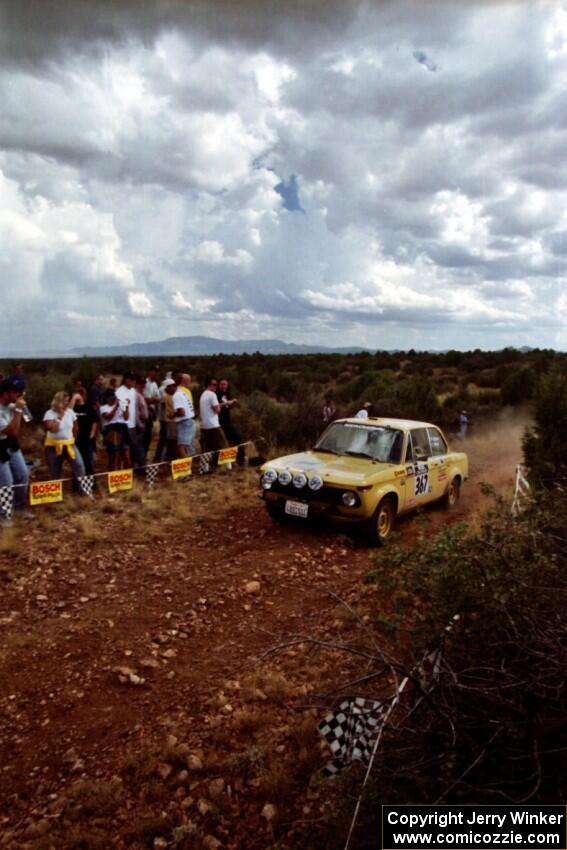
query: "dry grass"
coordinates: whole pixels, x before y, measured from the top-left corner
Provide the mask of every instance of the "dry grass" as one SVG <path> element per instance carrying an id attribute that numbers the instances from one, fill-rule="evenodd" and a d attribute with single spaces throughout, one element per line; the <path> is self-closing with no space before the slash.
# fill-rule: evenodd
<path id="1" fill-rule="evenodd" d="M 320 739 L 316 730 L 316 718 L 311 714 L 307 714 L 300 719 L 291 729 L 291 736 L 296 745 L 300 749 L 307 748 L 313 745 L 317 745 Z"/>
<path id="2" fill-rule="evenodd" d="M 232 719 L 232 727 L 237 733 L 251 737 L 265 726 L 270 720 L 266 713 L 259 707 L 254 706 L 250 708 L 244 708 L 235 712 Z"/>
<path id="3" fill-rule="evenodd" d="M 130 828 L 125 838 L 131 843 L 126 846 L 136 845 L 137 846 L 152 847 L 155 838 L 171 832 L 175 825 L 175 821 L 173 816 L 163 813 L 159 815 L 144 817 L 133 817 Z"/>
<path id="4" fill-rule="evenodd" d="M 222 766 L 225 771 L 230 775 L 242 776 L 246 779 L 250 779 L 256 777 L 261 771 L 265 769 L 266 761 L 266 753 L 264 748 L 258 745 L 252 745 L 244 750 L 230 754 L 226 759 Z"/>
<path id="5" fill-rule="evenodd" d="M 21 535 L 17 527 L 9 527 L 7 528 L 3 528 L 0 533 L 0 555 L 6 555 L 12 557 L 16 557 L 21 553 L 22 547 Z M 0 571 L 2 571 L 2 567 L 0 564 Z"/>
<path id="6" fill-rule="evenodd" d="M 266 700 L 279 705 L 289 698 L 293 690 L 293 686 L 279 671 L 268 668 L 262 668 L 249 677 L 244 680 L 242 688 L 242 698 L 245 702 L 266 701 Z"/>
<path id="7" fill-rule="evenodd" d="M 121 772 L 126 780 L 130 783 L 134 785 L 142 784 L 155 774 L 156 767 L 159 761 L 154 751 L 148 748 L 141 748 L 131 751 L 126 758 Z"/>
<path id="8" fill-rule="evenodd" d="M 79 534 L 83 543 L 99 543 L 101 538 L 101 527 L 96 517 L 91 514 L 82 514 L 77 518 L 76 525 L 76 530 Z"/>
<path id="9" fill-rule="evenodd" d="M 73 783 L 69 790 L 69 798 L 74 803 L 80 805 L 81 815 L 95 816 L 99 817 L 106 816 L 114 813 L 121 803 L 123 796 L 123 783 L 117 776 L 109 780 L 97 780 L 81 779 Z"/>
<path id="10" fill-rule="evenodd" d="M 321 767 L 321 752 L 320 745 L 321 739 L 316 728 L 316 723 L 318 719 L 313 714 L 309 713 L 296 723 L 291 730 L 291 738 L 297 748 L 297 765 L 299 770 L 306 775 L 312 775 Z"/>
<path id="11" fill-rule="evenodd" d="M 133 490 L 108 495 L 104 484 L 99 483 L 99 492 L 93 501 L 64 491 L 64 502 L 35 507 L 33 527 L 48 539 L 56 539 L 64 525 L 66 534 L 75 535 L 79 546 L 83 543 L 99 543 L 103 532 L 110 522 L 114 534 L 127 533 L 129 542 L 140 543 L 165 537 L 168 533 L 193 522 L 221 519 L 229 512 L 249 502 L 255 504 L 257 489 L 257 474 L 252 470 L 228 473 L 221 467 L 214 476 L 196 476 L 186 482 L 174 481 L 166 477 L 159 478 L 154 490 L 148 490 L 144 482 L 135 480 Z M 0 554 L 19 555 L 21 550 L 17 529 L 5 529 L 0 536 Z"/>
<path id="12" fill-rule="evenodd" d="M 265 799 L 276 804 L 282 809 L 293 800 L 294 783 L 290 766 L 279 760 L 274 759 L 268 765 L 264 771 L 260 774 L 260 792 Z"/>
<path id="13" fill-rule="evenodd" d="M 473 397 L 479 396 L 483 396 L 486 398 L 491 397 L 495 400 L 499 400 L 501 393 L 500 388 L 480 387 L 473 383 L 469 383 L 466 388 L 468 394 Z"/>

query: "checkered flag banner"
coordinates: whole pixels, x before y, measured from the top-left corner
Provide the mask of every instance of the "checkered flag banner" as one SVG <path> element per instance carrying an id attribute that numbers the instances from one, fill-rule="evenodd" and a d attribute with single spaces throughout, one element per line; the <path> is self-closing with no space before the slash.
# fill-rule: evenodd
<path id="1" fill-rule="evenodd" d="M 0 516 L 5 519 L 10 519 L 12 514 L 13 500 L 13 488 L 9 485 L 4 487 L 0 487 Z"/>
<path id="2" fill-rule="evenodd" d="M 319 723 L 318 730 L 329 746 L 334 757 L 321 771 L 326 776 L 335 775 L 355 760 L 368 764 L 376 736 L 383 724 L 386 713 L 390 707 L 389 702 L 385 703 L 361 698 L 341 702 L 337 711 L 331 712 Z"/>
<path id="3" fill-rule="evenodd" d="M 158 476 L 159 470 L 159 464 L 153 464 L 146 467 L 146 480 L 147 486 L 151 489 L 153 488 L 156 482 Z"/>
<path id="4" fill-rule="evenodd" d="M 200 455 L 195 458 L 198 462 L 199 466 L 198 470 L 198 474 L 204 474 L 209 472 L 211 459 L 214 457 L 215 452 L 208 452 Z"/>
<path id="5" fill-rule="evenodd" d="M 85 475 L 83 476 L 79 476 L 77 480 L 80 488 L 83 495 L 87 496 L 91 499 L 94 499 L 95 475 Z"/>

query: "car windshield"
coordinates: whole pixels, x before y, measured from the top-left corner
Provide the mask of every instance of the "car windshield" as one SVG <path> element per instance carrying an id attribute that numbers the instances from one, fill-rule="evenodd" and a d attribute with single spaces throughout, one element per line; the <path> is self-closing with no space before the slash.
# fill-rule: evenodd
<path id="1" fill-rule="evenodd" d="M 403 431 L 378 426 L 362 425 L 351 423 L 334 423 L 325 432 L 315 446 L 315 450 L 359 457 L 366 457 L 380 462 L 391 463 L 400 463 L 403 443 Z"/>

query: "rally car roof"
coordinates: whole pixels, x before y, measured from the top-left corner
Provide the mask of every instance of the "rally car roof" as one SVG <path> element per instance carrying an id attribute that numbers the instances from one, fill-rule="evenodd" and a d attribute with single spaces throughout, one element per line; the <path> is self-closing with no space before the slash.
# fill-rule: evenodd
<path id="1" fill-rule="evenodd" d="M 361 425 L 378 425 L 384 427 L 396 428 L 402 430 L 408 430 L 421 427 L 430 427 L 438 429 L 438 427 L 432 423 L 422 421 L 402 419 L 369 416 L 368 418 L 363 418 L 349 417 L 336 420 L 334 422 L 344 422 Z"/>

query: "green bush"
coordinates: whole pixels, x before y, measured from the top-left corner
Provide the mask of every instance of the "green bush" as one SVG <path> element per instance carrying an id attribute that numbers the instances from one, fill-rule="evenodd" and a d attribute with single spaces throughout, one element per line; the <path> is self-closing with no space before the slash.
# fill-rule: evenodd
<path id="1" fill-rule="evenodd" d="M 518 405 L 528 399 L 532 398 L 535 390 L 537 378 L 535 372 L 528 368 L 524 368 L 511 370 L 502 383 L 501 390 L 502 402 L 507 405 Z"/>
<path id="2" fill-rule="evenodd" d="M 534 427 L 527 432 L 523 444 L 525 460 L 530 479 L 536 487 L 549 487 L 567 478 L 567 371 L 557 369 L 539 378 L 534 407 Z"/>
<path id="3" fill-rule="evenodd" d="M 381 416 L 415 419 L 433 422 L 441 422 L 441 408 L 433 384 L 429 379 L 416 377 L 405 380 L 399 380 L 386 388 L 375 406 Z"/>
<path id="4" fill-rule="evenodd" d="M 37 421 L 42 421 L 44 413 L 50 408 L 52 399 L 56 392 L 63 391 L 70 392 L 72 385 L 72 380 L 70 375 L 66 375 L 58 372 L 51 372 L 45 375 L 34 373 L 27 376 L 26 398 L 28 399 L 28 405 L 32 414 Z"/>

